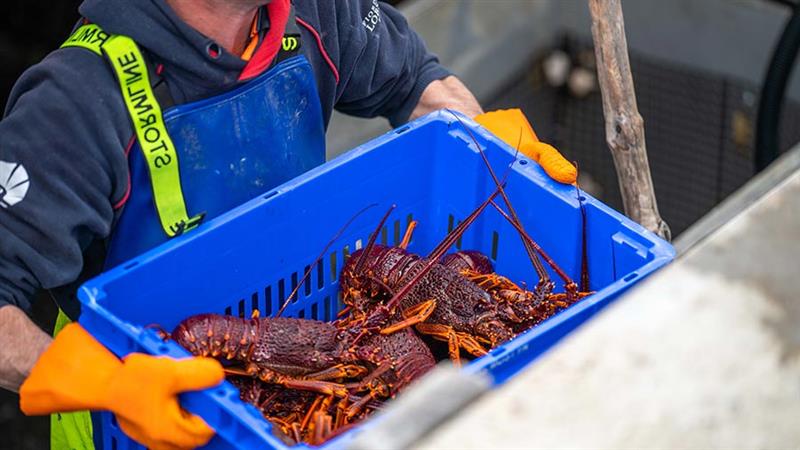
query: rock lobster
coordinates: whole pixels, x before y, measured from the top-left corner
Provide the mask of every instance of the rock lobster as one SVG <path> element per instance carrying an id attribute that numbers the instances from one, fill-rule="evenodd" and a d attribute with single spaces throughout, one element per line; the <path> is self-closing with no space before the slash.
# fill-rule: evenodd
<path id="1" fill-rule="evenodd" d="M 464 127 L 472 138 L 497 188 L 491 196 L 445 237 L 426 258 L 406 251 L 415 225 L 412 221 L 399 247 L 390 247 L 374 243 L 392 210 L 388 211 L 370 237 L 367 246 L 351 255 L 344 267 L 340 279 L 344 303 L 361 317 L 359 326 L 371 330 L 378 328 L 382 334 L 390 334 L 405 327 L 414 326 L 420 333 L 448 343 L 450 359 L 458 366 L 462 349 L 475 356 L 483 356 L 486 352 L 484 345 L 494 347 L 588 295 L 588 273 L 586 264 L 585 213 L 581 202 L 581 213 L 584 220 L 582 276 L 583 291 L 543 250 L 525 231 L 509 199 L 481 147 L 468 128 Z M 445 256 L 448 249 L 457 241 L 488 205 L 492 205 L 519 233 L 529 257 L 539 277 L 539 282 L 533 291 L 524 290 L 504 277 L 494 274 L 489 259 L 477 252 L 461 252 Z M 565 294 L 553 294 L 554 285 L 538 256 L 543 258 L 565 282 Z M 511 214 L 506 213 L 494 200 L 498 194 L 502 196 Z"/>
<path id="2" fill-rule="evenodd" d="M 229 375 L 257 380 L 273 388 L 269 388 L 238 381 L 240 389 L 243 385 L 249 389 L 243 392 L 246 400 L 256 405 L 269 420 L 279 425 L 284 434 L 298 441 L 320 443 L 373 409 L 375 400 L 383 400 L 393 397 L 414 380 L 423 375 L 435 365 L 435 360 L 426 344 L 409 328 L 390 335 L 374 334 L 364 337 L 355 346 L 354 337 L 332 323 L 294 318 L 243 318 L 212 314 L 201 314 L 185 319 L 171 332 L 171 337 L 194 355 L 211 357 L 240 364 L 226 369 Z"/>
<path id="3" fill-rule="evenodd" d="M 549 318 L 583 298 L 591 294 L 591 292 L 584 292 L 549 294 L 543 299 L 538 294 L 521 287 L 507 278 L 494 272 L 490 261 L 488 257 L 476 251 L 460 251 L 448 255 L 442 260 L 442 264 L 453 269 L 485 291 L 499 304 L 498 308 L 504 310 L 504 317 L 508 318 L 515 333 L 523 332 Z"/>

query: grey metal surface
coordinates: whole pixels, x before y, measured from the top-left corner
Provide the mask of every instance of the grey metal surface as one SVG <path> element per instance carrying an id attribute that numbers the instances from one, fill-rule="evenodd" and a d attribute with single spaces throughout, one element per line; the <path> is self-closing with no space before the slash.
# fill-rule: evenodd
<path id="1" fill-rule="evenodd" d="M 489 390 L 492 384 L 485 374 L 468 374 L 446 363 L 439 365 L 429 374 L 388 405 L 387 409 L 370 419 L 373 423 L 370 427 L 358 434 L 354 442 L 348 446 L 352 450 L 390 450 L 407 448 L 449 417 Z"/>
<path id="2" fill-rule="evenodd" d="M 800 442 L 800 305 L 797 255 L 800 251 L 800 171 L 794 170 L 742 212 L 689 251 L 683 257 L 642 284 L 576 332 L 501 389 L 483 397 L 413 447 L 419 449 L 542 448 L 796 448 Z"/>

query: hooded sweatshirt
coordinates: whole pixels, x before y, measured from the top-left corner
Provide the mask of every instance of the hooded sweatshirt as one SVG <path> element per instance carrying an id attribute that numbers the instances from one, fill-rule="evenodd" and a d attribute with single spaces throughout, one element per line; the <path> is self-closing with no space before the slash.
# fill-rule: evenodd
<path id="1" fill-rule="evenodd" d="M 107 60 L 81 48 L 58 49 L 24 73 L 13 88 L 0 127 L 0 307 L 10 303 L 30 312 L 31 297 L 42 288 L 55 292 L 60 306 L 77 311 L 74 296 L 76 285 L 99 272 L 102 258 L 86 256 L 88 248 L 102 248 L 123 208 L 129 187 L 128 152 L 134 131 L 113 72 Z M 304 53 L 314 70 L 326 127 L 334 108 L 348 114 L 364 117 L 385 116 L 395 125 L 405 122 L 429 83 L 449 75 L 395 8 L 377 0 L 302 0 L 295 3 L 295 14 Z M 175 105 L 197 101 L 236 88 L 248 63 L 183 22 L 164 0 L 85 0 L 79 9 L 81 16 L 112 34 L 127 35 L 135 40 L 151 63 L 159 64 Z M 262 36 L 268 31 L 270 19 L 266 7 L 261 9 L 258 23 Z"/>

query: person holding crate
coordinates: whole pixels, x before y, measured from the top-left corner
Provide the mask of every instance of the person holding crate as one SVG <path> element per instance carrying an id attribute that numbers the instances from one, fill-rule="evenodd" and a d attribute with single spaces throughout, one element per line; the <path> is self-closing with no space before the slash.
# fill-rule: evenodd
<path id="1" fill-rule="evenodd" d="M 74 292 L 82 282 L 200 224 L 324 162 L 324 134 L 333 109 L 361 117 L 385 116 L 394 126 L 441 108 L 450 108 L 472 117 L 540 163 L 554 178 L 567 183 L 575 182 L 575 169 L 553 148 L 539 142 L 518 109 L 485 114 L 469 90 L 437 61 L 395 8 L 377 0 L 298 1 L 295 6 L 288 0 L 85 0 L 80 9 L 82 19 L 64 45 L 25 73 L 15 85 L 0 126 L 0 387 L 20 392 L 22 410 L 28 414 L 54 414 L 51 440 L 53 448 L 93 448 L 97 439 L 88 410 L 114 411 L 119 426 L 132 438 L 152 449 L 184 449 L 204 445 L 215 433 L 199 418 L 180 409 L 177 393 L 214 386 L 223 380 L 223 370 L 217 361 L 198 357 L 177 361 L 134 353 L 120 361 L 74 321 L 81 314 Z M 38 292 L 48 293 L 61 307 L 53 340 L 29 319 L 32 297 Z"/>

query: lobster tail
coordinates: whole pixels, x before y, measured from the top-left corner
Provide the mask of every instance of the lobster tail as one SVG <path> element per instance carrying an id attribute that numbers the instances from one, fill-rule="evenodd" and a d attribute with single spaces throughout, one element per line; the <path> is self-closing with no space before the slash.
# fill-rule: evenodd
<path id="1" fill-rule="evenodd" d="M 244 360 L 250 352 L 257 338 L 258 323 L 256 319 L 249 320 L 236 317 L 214 314 L 201 314 L 189 318 L 179 323 L 172 333 L 172 337 L 177 343 L 196 356 L 206 356 L 215 357 L 222 356 L 227 359 Z"/>
<path id="2" fill-rule="evenodd" d="M 427 348 L 427 352 L 410 353 L 401 357 L 397 363 L 396 376 L 398 380 L 394 390 L 399 391 L 415 380 L 423 376 L 435 366 L 435 361 Z"/>

